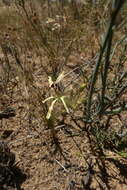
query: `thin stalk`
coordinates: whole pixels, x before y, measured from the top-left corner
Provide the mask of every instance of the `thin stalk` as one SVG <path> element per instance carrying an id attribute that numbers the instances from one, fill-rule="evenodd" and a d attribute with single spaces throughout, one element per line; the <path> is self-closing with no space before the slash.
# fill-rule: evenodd
<path id="1" fill-rule="evenodd" d="M 109 37 L 109 39 L 107 45 L 108 46 L 106 51 L 106 55 L 104 67 L 104 71 L 103 75 L 102 86 L 101 101 L 100 113 L 103 113 L 104 104 L 104 100 L 106 89 L 106 83 L 107 79 L 108 71 L 110 64 L 110 56 L 111 50 L 112 40 L 113 34 L 113 30 L 111 30 Z"/>
<path id="2" fill-rule="evenodd" d="M 126 0 L 114 0 L 112 4 L 113 6 L 112 10 L 111 19 L 108 27 L 107 32 L 105 36 L 104 41 L 102 47 L 100 51 L 100 54 L 97 62 L 95 66 L 95 69 L 94 69 L 91 81 L 89 94 L 88 97 L 87 112 L 87 116 L 88 120 L 90 119 L 91 115 L 91 111 L 92 97 L 94 92 L 94 88 L 97 78 L 99 70 L 99 69 L 102 59 L 104 53 L 107 45 L 108 40 L 109 40 L 110 35 L 111 31 L 112 33 L 113 27 L 115 23 L 116 18 L 123 4 Z"/>

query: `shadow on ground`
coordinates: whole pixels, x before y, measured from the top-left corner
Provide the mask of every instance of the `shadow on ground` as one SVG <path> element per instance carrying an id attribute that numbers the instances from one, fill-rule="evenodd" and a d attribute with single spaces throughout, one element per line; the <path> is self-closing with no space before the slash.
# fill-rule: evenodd
<path id="1" fill-rule="evenodd" d="M 21 187 L 22 183 L 24 182 L 26 178 L 26 173 L 25 175 L 17 165 L 16 167 L 15 158 L 15 154 L 11 152 L 7 144 L 3 141 L 1 141 L 0 144 L 0 190 L 15 190 L 13 189 L 20 190 L 24 190 Z"/>

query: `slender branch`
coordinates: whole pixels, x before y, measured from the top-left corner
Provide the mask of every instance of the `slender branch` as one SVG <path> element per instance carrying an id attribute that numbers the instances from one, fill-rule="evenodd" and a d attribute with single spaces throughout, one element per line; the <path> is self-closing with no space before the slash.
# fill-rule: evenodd
<path id="1" fill-rule="evenodd" d="M 110 61 L 111 61 L 115 53 L 116 48 L 123 42 L 126 40 L 127 40 L 127 36 L 126 34 L 123 38 L 116 42 L 115 46 L 114 47 L 110 57 Z"/>
<path id="2" fill-rule="evenodd" d="M 109 115 L 115 115 L 121 113 L 123 111 L 127 110 L 127 104 L 123 105 L 125 106 L 121 106 L 117 108 L 110 111 L 105 111 L 104 114 Z"/>

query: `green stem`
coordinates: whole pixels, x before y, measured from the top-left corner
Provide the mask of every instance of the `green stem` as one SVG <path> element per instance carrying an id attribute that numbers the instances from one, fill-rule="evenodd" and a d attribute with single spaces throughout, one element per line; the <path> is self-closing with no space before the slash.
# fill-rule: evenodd
<path id="1" fill-rule="evenodd" d="M 113 27 L 115 23 L 116 17 L 121 8 L 123 4 L 126 0 L 114 0 L 112 5 L 113 5 L 112 13 L 111 15 L 111 19 L 108 27 L 107 32 L 105 36 L 105 37 L 102 48 L 100 51 L 100 53 L 97 63 L 96 63 L 94 71 L 92 77 L 91 81 L 89 94 L 88 97 L 87 112 L 87 119 L 89 120 L 91 116 L 91 111 L 92 97 L 94 92 L 94 88 L 97 78 L 97 74 L 98 76 L 99 69 L 103 55 L 107 45 L 107 43 L 110 37 L 110 35 L 113 29 Z"/>
<path id="2" fill-rule="evenodd" d="M 100 112 L 102 115 L 103 111 L 104 105 L 104 100 L 106 88 L 106 83 L 107 79 L 108 71 L 110 64 L 110 55 L 112 42 L 113 32 L 113 30 L 111 30 L 108 41 L 107 46 L 107 50 L 105 59 L 104 70 L 103 78 L 102 83 L 102 87 L 101 102 Z"/>

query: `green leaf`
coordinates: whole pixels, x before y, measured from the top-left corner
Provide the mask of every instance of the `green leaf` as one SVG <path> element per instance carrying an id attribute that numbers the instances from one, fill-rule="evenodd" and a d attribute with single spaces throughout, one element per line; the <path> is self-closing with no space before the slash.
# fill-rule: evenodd
<path id="1" fill-rule="evenodd" d="M 122 157 L 126 157 L 127 159 L 127 152 L 118 152 L 116 153 Z"/>
<path id="2" fill-rule="evenodd" d="M 87 84 L 86 83 L 82 83 L 84 84 L 80 85 L 79 92 L 81 92 L 86 88 Z"/>
<path id="3" fill-rule="evenodd" d="M 44 103 L 49 100 L 54 98 L 55 97 L 51 96 L 47 98 L 43 101 L 41 102 Z"/>
<path id="4" fill-rule="evenodd" d="M 65 109 L 67 112 L 68 114 L 69 112 L 69 110 L 64 99 L 67 97 L 64 96 L 60 97 L 60 98 L 63 104 Z"/>
<path id="5" fill-rule="evenodd" d="M 53 100 L 50 106 L 47 114 L 46 119 L 50 119 L 53 109 L 54 105 L 58 99 L 56 98 L 57 99 Z"/>

